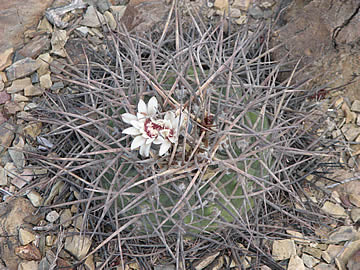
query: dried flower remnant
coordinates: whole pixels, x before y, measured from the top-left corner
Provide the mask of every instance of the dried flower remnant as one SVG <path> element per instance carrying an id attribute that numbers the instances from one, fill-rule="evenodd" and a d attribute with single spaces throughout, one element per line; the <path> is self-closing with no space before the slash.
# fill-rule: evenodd
<path id="1" fill-rule="evenodd" d="M 160 119 L 156 120 L 155 118 L 158 108 L 158 102 L 156 98 L 152 97 L 147 104 L 142 100 L 139 101 L 138 106 L 138 111 L 136 115 L 128 113 L 123 114 L 122 118 L 124 122 L 132 125 L 132 127 L 127 128 L 122 132 L 125 134 L 130 135 L 135 137 L 131 145 L 131 150 L 139 149 L 140 156 L 148 157 L 150 153 L 151 143 L 160 144 L 159 156 L 161 156 L 167 153 L 172 144 L 177 141 L 180 116 L 175 117 L 174 112 L 166 112 L 164 119 Z"/>

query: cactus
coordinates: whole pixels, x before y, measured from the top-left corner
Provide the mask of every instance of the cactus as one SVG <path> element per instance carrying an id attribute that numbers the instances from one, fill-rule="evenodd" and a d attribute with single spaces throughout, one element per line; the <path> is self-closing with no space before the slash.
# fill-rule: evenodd
<path id="1" fill-rule="evenodd" d="M 304 114 L 291 89 L 276 84 L 276 76 L 282 64 L 269 61 L 272 49 L 267 50 L 262 38 L 267 32 L 267 28 L 250 33 L 246 28 L 225 36 L 221 25 L 210 31 L 195 27 L 183 34 L 178 50 L 174 47 L 174 32 L 167 33 L 167 40 L 152 40 L 123 33 L 109 33 L 107 53 L 93 52 L 90 46 L 86 48 L 90 59 L 89 66 L 67 67 L 75 70 L 60 77 L 64 81 L 71 82 L 70 86 L 77 94 L 52 97 L 35 112 L 37 118 L 49 124 L 50 132 L 41 135 L 59 146 L 54 151 L 64 159 L 55 164 L 54 168 L 63 168 L 62 173 L 54 174 L 83 192 L 77 202 L 85 212 L 85 220 L 91 220 L 90 225 L 94 238 L 106 223 L 121 236 L 128 237 L 129 241 L 157 237 L 170 250 L 172 236 L 180 234 L 191 239 L 203 234 L 215 238 L 226 229 L 249 230 L 249 220 L 259 219 L 259 213 L 267 210 L 267 202 L 282 192 L 288 192 L 289 196 L 296 196 L 289 192 L 297 163 L 289 169 L 288 160 L 294 160 L 293 147 L 305 135 L 297 129 L 304 118 Z M 132 142 L 137 139 L 148 142 L 140 136 L 149 122 L 155 129 L 155 138 L 148 149 Z M 156 113 L 139 115 L 141 105 L 149 106 L 154 96 L 157 100 Z M 169 112 L 183 118 L 183 123 L 176 127 L 165 121 Z M 168 140 L 166 151 L 163 145 L 171 129 L 179 128 L 176 140 Z M 62 109 L 58 107 L 56 99 L 65 99 Z M 107 242 L 113 239 L 114 235 L 110 235 Z"/>

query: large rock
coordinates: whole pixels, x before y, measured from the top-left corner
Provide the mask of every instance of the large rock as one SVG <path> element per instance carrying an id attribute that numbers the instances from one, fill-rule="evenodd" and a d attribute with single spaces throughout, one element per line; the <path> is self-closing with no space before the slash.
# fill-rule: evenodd
<path id="1" fill-rule="evenodd" d="M 310 78 L 316 78 L 316 82 L 312 81 L 308 88 L 310 88 L 314 85 L 325 85 L 336 88 L 342 85 L 347 85 L 353 78 L 352 76 L 357 72 L 359 63 L 358 55 L 343 49 L 345 45 L 355 43 L 360 34 L 360 13 L 358 10 L 360 6 L 360 2 L 357 0 L 337 1 L 321 0 L 302 1 L 293 1 L 286 11 L 281 14 L 285 14 L 281 21 L 283 25 L 278 29 L 276 37 L 273 40 L 274 44 L 281 44 L 285 45 L 273 53 L 275 60 L 279 60 L 287 56 L 291 59 L 297 60 L 301 58 L 300 67 L 308 66 L 303 72 L 299 73 L 294 77 L 293 81 L 304 81 Z M 352 96 L 356 97 L 360 97 L 360 91 L 357 91 L 360 83 L 353 83 L 349 88 L 349 93 L 353 101 Z M 281 79 L 287 79 L 290 73 L 287 72 L 282 74 Z M 289 67 L 290 71 L 294 67 L 297 61 L 295 61 Z M 309 67 L 308 64 L 315 63 Z M 357 47 L 354 51 L 358 51 Z"/>
<path id="2" fill-rule="evenodd" d="M 163 22 L 163 27 L 166 20 L 170 6 L 166 4 L 166 0 L 130 0 L 122 17 L 121 21 L 126 27 L 128 31 L 144 32 L 149 30 L 157 24 Z"/>
<path id="3" fill-rule="evenodd" d="M 33 26 L 37 25 L 39 20 L 43 15 L 46 8 L 48 8 L 53 1 L 51 0 L 14 0 L 8 1 L 4 0 L 0 0 L 0 53 L 9 48 L 13 47 L 18 48 L 23 44 L 23 34 L 25 30 Z"/>
<path id="4" fill-rule="evenodd" d="M 9 270 L 18 270 L 18 264 L 20 261 L 19 257 L 15 256 L 15 248 L 19 245 L 18 238 L 18 231 L 20 228 L 20 226 L 24 224 L 24 218 L 29 215 L 35 211 L 35 209 L 27 199 L 19 197 L 12 199 L 7 202 L 0 203 L 0 222 L 3 226 L 0 226 L 0 234 L 8 236 L 0 238 L 0 246 L 2 247 L 1 256 Z"/>
<path id="5" fill-rule="evenodd" d="M 285 44 L 284 49 L 290 52 L 290 55 L 294 57 L 305 57 L 303 64 L 310 62 L 315 58 L 318 58 L 328 51 L 341 44 L 345 44 L 356 41 L 360 34 L 360 13 L 356 11 L 360 6 L 359 0 L 338 1 L 320 0 L 314 0 L 312 1 L 293 1 L 293 2 L 284 18 L 286 23 L 279 31 L 279 40 Z M 285 55 L 283 51 L 280 55 Z"/>

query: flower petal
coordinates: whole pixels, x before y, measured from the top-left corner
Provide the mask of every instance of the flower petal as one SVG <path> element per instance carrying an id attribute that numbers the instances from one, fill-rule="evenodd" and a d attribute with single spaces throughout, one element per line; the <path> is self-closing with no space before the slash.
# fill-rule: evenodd
<path id="1" fill-rule="evenodd" d="M 134 127 L 130 127 L 125 129 L 121 132 L 124 134 L 133 135 L 135 135 L 133 136 L 141 134 L 140 130 L 137 128 Z"/>
<path id="2" fill-rule="evenodd" d="M 150 149 L 151 144 L 144 144 L 146 145 L 142 145 L 140 148 L 140 152 L 139 150 L 140 155 L 145 157 L 149 157 Z"/>
<path id="3" fill-rule="evenodd" d="M 136 136 L 138 137 L 135 137 L 131 145 L 131 150 L 137 149 L 140 146 L 144 145 L 146 143 L 146 139 L 145 138 L 141 136 Z"/>
<path id="4" fill-rule="evenodd" d="M 138 113 L 147 114 L 147 107 L 145 103 L 142 99 L 140 99 L 138 105 Z"/>
<path id="5" fill-rule="evenodd" d="M 144 113 L 139 113 L 138 111 L 137 115 L 137 119 L 141 121 L 145 121 L 147 117 Z"/>
<path id="6" fill-rule="evenodd" d="M 156 138 L 149 138 L 146 140 L 146 144 L 151 144 L 154 140 Z"/>
<path id="7" fill-rule="evenodd" d="M 155 115 L 158 109 L 158 102 L 156 98 L 157 97 L 152 97 L 149 101 L 147 107 L 147 113 L 150 117 L 151 116 Z"/>
<path id="8" fill-rule="evenodd" d="M 126 123 L 130 124 L 131 121 L 137 120 L 137 117 L 134 115 L 129 113 L 125 113 L 120 116 L 122 116 L 122 120 Z"/>
<path id="9" fill-rule="evenodd" d="M 175 121 L 175 116 L 173 112 L 172 111 L 168 111 L 168 113 L 167 111 L 164 117 L 164 119 L 170 121 L 170 123 L 173 123 L 174 119 Z"/>
<path id="10" fill-rule="evenodd" d="M 159 136 L 152 142 L 155 144 L 160 144 L 164 143 L 165 140 L 160 136 Z"/>
<path id="11" fill-rule="evenodd" d="M 143 130 L 144 128 L 144 123 L 143 121 L 133 120 L 135 121 L 131 121 L 130 124 L 134 127 L 140 130 Z"/>
<path id="12" fill-rule="evenodd" d="M 167 141 L 164 141 L 163 145 L 162 143 L 160 147 L 159 154 L 160 156 L 164 155 L 169 149 L 171 145 L 171 143 Z"/>

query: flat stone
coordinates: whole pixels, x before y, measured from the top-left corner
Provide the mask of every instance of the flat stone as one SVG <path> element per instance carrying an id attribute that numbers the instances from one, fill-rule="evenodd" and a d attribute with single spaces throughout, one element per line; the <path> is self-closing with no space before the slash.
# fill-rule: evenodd
<path id="1" fill-rule="evenodd" d="M 339 228 L 329 236 L 329 240 L 335 242 L 339 242 L 346 241 L 350 240 L 354 238 L 356 234 L 356 230 L 352 227 L 354 226 L 343 226 Z"/>
<path id="2" fill-rule="evenodd" d="M 357 112 L 360 113 L 360 100 L 355 100 L 352 104 L 351 109 L 353 112 Z"/>
<path id="3" fill-rule="evenodd" d="M 8 183 L 7 174 L 5 170 L 1 165 L 0 168 L 0 186 L 6 186 Z"/>
<path id="4" fill-rule="evenodd" d="M 312 269 L 314 266 L 320 262 L 320 260 L 313 257 L 307 254 L 303 254 L 302 256 L 302 260 L 305 266 Z"/>
<path id="5" fill-rule="evenodd" d="M 100 45 L 102 42 L 101 38 L 102 39 L 104 38 L 103 33 L 97 28 L 92 28 L 89 32 L 92 36 L 96 36 L 92 38 L 90 37 L 89 36 L 89 40 L 95 44 L 96 44 Z"/>
<path id="6" fill-rule="evenodd" d="M 351 257 L 352 256 L 359 250 L 360 250 L 360 240 L 355 240 L 357 241 L 350 242 L 345 248 L 344 252 L 340 255 L 339 259 L 346 265 Z"/>
<path id="7" fill-rule="evenodd" d="M 14 94 L 13 97 L 13 101 L 18 102 L 16 103 L 23 102 L 29 101 L 29 98 L 24 96 L 20 94 Z"/>
<path id="8" fill-rule="evenodd" d="M 349 141 L 354 141 L 360 134 L 360 127 L 358 127 L 354 124 L 345 124 L 341 129 L 344 135 L 348 142 Z"/>
<path id="9" fill-rule="evenodd" d="M 44 90 L 43 90 L 39 87 L 32 85 L 29 86 L 24 89 L 24 94 L 26 97 L 39 96 L 43 94 L 44 92 Z"/>
<path id="10" fill-rule="evenodd" d="M 40 79 L 40 84 L 41 88 L 46 89 L 47 89 L 51 88 L 52 84 L 52 82 L 50 72 L 46 74 L 41 76 Z"/>
<path id="11" fill-rule="evenodd" d="M 38 207 L 42 205 L 43 199 L 41 195 L 37 191 L 33 190 L 32 190 L 26 195 L 27 197 L 30 201 L 34 207 Z"/>
<path id="12" fill-rule="evenodd" d="M 242 14 L 240 10 L 235 8 L 230 8 L 230 12 L 229 14 L 231 18 L 237 18 L 241 17 Z"/>
<path id="13" fill-rule="evenodd" d="M 29 111 L 38 107 L 39 106 L 35 103 L 30 103 L 26 104 L 26 106 L 24 107 L 24 111 Z"/>
<path id="14" fill-rule="evenodd" d="M 322 258 L 328 263 L 330 263 L 344 251 L 344 246 L 338 245 L 336 245 L 330 244 L 326 250 L 322 252 Z"/>
<path id="15" fill-rule="evenodd" d="M 360 250 L 356 251 L 351 257 L 352 258 L 349 258 L 347 265 L 347 270 L 359 270 L 360 268 Z"/>
<path id="16" fill-rule="evenodd" d="M 47 235 L 45 239 L 45 242 L 46 246 L 52 247 L 54 244 L 56 240 L 56 236 L 54 235 Z"/>
<path id="17" fill-rule="evenodd" d="M 29 244 L 33 241 L 35 240 L 35 235 L 31 232 L 25 229 L 21 228 L 19 230 L 19 240 L 21 244 L 21 245 L 25 245 Z"/>
<path id="18" fill-rule="evenodd" d="M 48 73 L 49 71 L 49 65 L 52 63 L 53 59 L 50 55 L 49 53 L 45 53 L 40 55 L 39 56 L 36 60 L 37 62 L 40 66 L 38 70 L 37 71 L 38 76 L 41 76 Z"/>
<path id="19" fill-rule="evenodd" d="M 216 252 L 216 253 L 208 255 L 203 258 L 194 265 L 195 270 L 201 270 L 205 268 L 211 264 L 220 253 L 221 252 Z"/>
<path id="20" fill-rule="evenodd" d="M 7 162 L 4 167 L 5 171 L 6 172 L 8 177 L 13 178 L 17 177 L 18 171 L 15 165 L 11 162 Z"/>
<path id="21" fill-rule="evenodd" d="M 20 169 L 24 168 L 25 164 L 25 156 L 23 150 L 23 149 L 16 148 L 12 148 L 7 150 L 15 166 L 19 169 Z"/>
<path id="22" fill-rule="evenodd" d="M 85 37 L 87 36 L 89 32 L 89 28 L 85 26 L 82 26 L 75 29 L 80 32 L 81 35 Z"/>
<path id="23" fill-rule="evenodd" d="M 100 27 L 105 21 L 105 19 L 103 15 L 94 8 L 95 7 L 90 5 L 87 10 L 82 21 L 80 23 L 81 25 L 91 27 Z"/>
<path id="24" fill-rule="evenodd" d="M 16 79 L 24 77 L 31 74 L 36 71 L 39 67 L 38 63 L 34 60 L 30 58 L 24 58 L 14 63 L 6 69 L 6 72 L 8 80 L 12 81 Z"/>
<path id="25" fill-rule="evenodd" d="M 30 182 L 31 182 L 32 178 L 33 180 L 34 175 L 31 169 L 27 168 L 26 167 L 20 175 L 16 174 L 15 173 L 15 177 L 11 180 L 11 183 L 15 186 L 20 189 Z"/>
<path id="26" fill-rule="evenodd" d="M 111 6 L 111 10 L 114 15 L 114 17 L 117 19 L 115 20 L 120 20 L 121 18 L 124 14 L 125 13 L 126 5 L 121 5 L 117 6 Z"/>
<path id="27" fill-rule="evenodd" d="M 350 202 L 357 207 L 360 207 L 360 198 L 358 192 L 356 193 L 351 193 L 348 195 L 349 199 Z M 360 187 L 360 183 L 356 183 L 359 185 Z M 359 191 L 358 189 L 357 191 Z"/>
<path id="28" fill-rule="evenodd" d="M 96 6 L 98 10 L 102 13 L 103 13 L 108 10 L 110 9 L 110 1 L 108 0 L 99 0 L 101 1 L 97 0 L 99 1 L 94 1 L 96 2 Z M 90 0 L 85 0 L 85 2 L 90 2 L 89 5 L 92 1 L 93 0 L 88 1 Z"/>
<path id="29" fill-rule="evenodd" d="M 11 96 L 5 91 L 1 91 L 0 94 L 0 104 L 4 104 L 8 101 L 11 100 Z"/>
<path id="30" fill-rule="evenodd" d="M 20 270 L 31 270 L 38 269 L 39 263 L 40 262 L 35 261 L 31 260 L 33 261 L 24 261 L 20 263 L 17 269 Z"/>
<path id="31" fill-rule="evenodd" d="M 24 134 L 33 138 L 34 140 L 40 134 L 42 126 L 42 123 L 40 122 L 35 122 L 37 123 L 32 123 L 25 126 L 23 130 Z"/>
<path id="32" fill-rule="evenodd" d="M 348 270 L 345 265 L 345 264 L 341 259 L 337 258 L 335 258 L 335 264 L 338 270 Z"/>
<path id="33" fill-rule="evenodd" d="M 312 256 L 318 259 L 321 259 L 322 251 L 322 250 L 308 246 L 306 246 L 305 248 L 304 246 L 303 252 Z"/>
<path id="34" fill-rule="evenodd" d="M 48 33 L 52 33 L 53 32 L 53 28 L 49 21 L 48 21 L 46 17 L 43 17 L 43 18 L 40 22 L 37 28 L 38 31 L 44 31 Z"/>
<path id="35" fill-rule="evenodd" d="M 83 224 L 83 216 L 77 216 L 73 221 L 73 226 L 78 229 L 81 230 L 82 230 Z"/>
<path id="36" fill-rule="evenodd" d="M 47 197 L 44 203 L 45 206 L 50 205 L 50 204 L 57 194 L 58 195 L 60 193 L 64 186 L 65 185 L 64 182 L 60 181 L 57 181 L 52 187 L 50 193 Z"/>
<path id="37" fill-rule="evenodd" d="M 341 109 L 342 109 L 345 115 L 346 119 L 345 123 L 347 124 L 350 123 L 355 123 L 356 119 L 356 113 L 350 110 L 350 109 L 346 102 L 345 101 L 342 105 Z"/>
<path id="38" fill-rule="evenodd" d="M 27 78 L 20 79 L 13 81 L 11 86 L 6 89 L 7 93 L 11 94 L 19 92 L 23 90 L 24 88 L 29 86 L 32 85 L 31 78 L 29 77 L 25 77 Z"/>
<path id="39" fill-rule="evenodd" d="M 294 256 L 291 256 L 288 266 L 287 270 L 305 270 L 305 267 L 303 262 L 301 258 L 296 255 L 292 255 Z"/>
<path id="40" fill-rule="evenodd" d="M 229 1 L 227 0 L 215 0 L 214 3 L 214 7 L 219 10 L 224 12 L 225 11 L 226 13 L 229 5 Z"/>
<path id="41" fill-rule="evenodd" d="M 329 264 L 323 263 L 321 263 L 319 264 L 314 267 L 314 270 L 336 270 L 338 269 L 334 266 Z"/>
<path id="42" fill-rule="evenodd" d="M 321 209 L 326 213 L 335 217 L 340 218 L 346 218 L 347 216 L 345 209 L 338 204 L 333 203 L 328 201 L 326 201 Z"/>
<path id="43" fill-rule="evenodd" d="M 60 216 L 57 211 L 54 210 L 50 212 L 46 215 L 46 219 L 47 221 L 52 223 L 56 221 L 59 217 Z"/>
<path id="44" fill-rule="evenodd" d="M 5 72 L 0 72 L 0 81 L 4 82 L 4 83 L 8 82 L 8 80 Z"/>
<path id="45" fill-rule="evenodd" d="M 35 58 L 40 55 L 41 52 L 46 51 L 50 49 L 50 40 L 48 35 L 40 35 L 35 37 L 30 41 L 20 50 L 17 53 L 22 56 L 25 57 Z"/>
<path id="46" fill-rule="evenodd" d="M 14 138 L 15 127 L 10 124 L 6 122 L 0 125 L 0 154 L 4 152 L 4 150 L 8 148 L 11 144 Z"/>
<path id="47" fill-rule="evenodd" d="M 95 270 L 96 269 L 94 261 L 93 255 L 89 256 L 85 261 L 84 264 L 86 267 L 86 269 L 93 270 Z"/>
<path id="48" fill-rule="evenodd" d="M 360 220 L 360 208 L 353 208 L 351 211 L 351 218 L 355 224 L 357 222 Z"/>
<path id="49" fill-rule="evenodd" d="M 65 249 L 79 260 L 83 259 L 87 254 L 91 246 L 92 242 L 90 238 L 82 235 L 83 236 L 78 235 L 74 235 L 66 238 L 64 247 Z"/>
<path id="50" fill-rule="evenodd" d="M 60 61 L 63 59 L 55 59 L 50 66 L 50 71 L 54 74 L 60 74 L 66 65 L 63 61 Z"/>
<path id="51" fill-rule="evenodd" d="M 66 56 L 66 51 L 64 48 L 65 45 L 68 39 L 67 33 L 66 30 L 55 30 L 52 35 L 51 42 L 52 48 L 51 53 L 55 54 L 59 56 L 64 57 Z"/>
<path id="52" fill-rule="evenodd" d="M 51 86 L 50 90 L 55 91 L 55 92 L 60 90 L 60 89 L 64 88 L 64 83 L 61 81 L 53 83 L 52 88 Z"/>
<path id="53" fill-rule="evenodd" d="M 250 5 L 251 0 L 234 0 L 233 4 L 231 5 L 234 7 L 236 7 L 244 11 L 247 11 Z"/>
<path id="54" fill-rule="evenodd" d="M 19 103 L 12 101 L 8 101 L 7 103 L 6 101 L 4 108 L 4 112 L 9 115 L 14 115 L 18 112 L 22 111 L 23 110 L 23 106 L 22 108 L 21 103 Z"/>
<path id="55" fill-rule="evenodd" d="M 31 261 L 34 260 L 38 261 L 41 260 L 41 254 L 38 248 L 31 244 L 27 244 L 27 245 L 15 247 L 15 254 L 22 259 Z M 37 269 L 36 267 L 35 269 Z"/>
<path id="56" fill-rule="evenodd" d="M 292 240 L 284 239 L 286 240 L 274 240 L 273 245 L 272 254 L 275 260 L 283 260 L 288 259 L 292 256 L 295 256 L 296 254 L 296 249 L 294 241 Z"/>
<path id="57" fill-rule="evenodd" d="M 0 71 L 2 71 L 6 68 L 12 64 L 12 60 L 11 59 L 14 52 L 14 48 L 8 48 L 10 49 L 6 49 L 4 52 L 0 53 Z"/>
<path id="58" fill-rule="evenodd" d="M 72 214 L 70 209 L 64 209 L 61 214 L 60 217 L 60 224 L 66 228 L 70 226 L 72 221 L 71 218 L 72 218 Z"/>
<path id="59" fill-rule="evenodd" d="M 117 23 L 112 13 L 108 11 L 105 11 L 104 14 L 104 16 L 110 28 L 110 29 L 115 30 L 117 25 Z"/>

